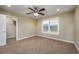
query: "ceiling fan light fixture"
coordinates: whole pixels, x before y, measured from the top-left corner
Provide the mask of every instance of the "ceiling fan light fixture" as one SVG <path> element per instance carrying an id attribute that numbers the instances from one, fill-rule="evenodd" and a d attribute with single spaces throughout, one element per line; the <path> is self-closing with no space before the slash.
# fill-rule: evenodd
<path id="1" fill-rule="evenodd" d="M 34 13 L 34 16 L 39 16 L 39 14 L 38 13 Z"/>
<path id="2" fill-rule="evenodd" d="M 57 9 L 58 13 L 60 10 L 61 9 Z"/>

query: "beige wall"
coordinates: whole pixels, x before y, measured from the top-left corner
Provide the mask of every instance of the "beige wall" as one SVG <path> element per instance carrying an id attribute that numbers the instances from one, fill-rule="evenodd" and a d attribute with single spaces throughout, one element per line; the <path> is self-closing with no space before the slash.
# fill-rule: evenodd
<path id="1" fill-rule="evenodd" d="M 54 17 L 59 17 L 60 18 L 59 21 L 59 35 L 55 35 L 47 34 L 42 33 L 41 29 L 42 23 L 41 25 L 42 21 L 42 20 L 46 20 L 44 19 L 41 19 L 37 21 L 38 22 L 37 25 L 38 23 L 37 28 L 37 35 L 39 35 L 50 38 L 55 38 L 63 40 L 70 42 L 73 42 L 74 38 L 74 25 L 73 27 L 74 23 L 73 25 L 74 17 L 74 12 L 69 12 L 62 14 L 48 18 L 45 18 L 49 20 L 51 18 L 52 19 Z"/>
<path id="2" fill-rule="evenodd" d="M 16 36 L 16 26 L 13 22 L 14 20 L 15 22 L 15 20 L 9 17 L 6 17 L 6 21 L 7 19 L 6 24 L 6 30 L 7 38 L 17 37 Z"/>
<path id="3" fill-rule="evenodd" d="M 79 6 L 77 6 L 77 8 L 75 10 L 75 41 L 74 39 L 75 43 L 75 44 L 78 48 L 79 51 Z"/>
<path id="4" fill-rule="evenodd" d="M 19 34 L 18 32 L 19 36 L 19 39 L 28 38 L 30 36 L 35 35 L 35 20 L 29 18 L 24 16 L 21 16 L 17 19 L 19 19 L 18 22 L 18 28 Z"/>

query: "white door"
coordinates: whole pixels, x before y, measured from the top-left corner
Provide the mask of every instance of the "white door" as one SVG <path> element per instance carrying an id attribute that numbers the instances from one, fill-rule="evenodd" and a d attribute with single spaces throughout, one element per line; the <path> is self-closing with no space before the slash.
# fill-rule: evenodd
<path id="1" fill-rule="evenodd" d="M 4 15 L 0 15 L 0 46 L 2 46 L 6 44 L 6 16 Z"/>

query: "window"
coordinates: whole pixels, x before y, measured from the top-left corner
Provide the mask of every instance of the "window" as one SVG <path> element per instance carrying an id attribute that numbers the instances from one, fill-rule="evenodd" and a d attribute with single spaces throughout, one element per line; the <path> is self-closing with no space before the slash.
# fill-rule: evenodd
<path id="1" fill-rule="evenodd" d="M 42 31 L 43 33 L 54 34 L 59 34 L 59 18 L 57 17 L 49 20 L 43 20 L 42 25 Z"/>
<path id="2" fill-rule="evenodd" d="M 43 30 L 44 32 L 48 32 L 49 30 L 49 21 L 45 20 L 47 21 L 43 21 Z"/>

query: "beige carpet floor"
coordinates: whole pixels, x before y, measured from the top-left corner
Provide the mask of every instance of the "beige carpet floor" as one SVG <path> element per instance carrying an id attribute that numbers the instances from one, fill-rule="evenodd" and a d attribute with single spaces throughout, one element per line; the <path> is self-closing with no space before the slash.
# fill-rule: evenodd
<path id="1" fill-rule="evenodd" d="M 15 38 L 11 39 L 7 39 L 7 45 L 3 46 L 0 47 L 0 53 L 3 54 L 74 54 L 78 53 L 78 52 L 73 44 L 68 43 L 55 40 L 41 37 L 34 36 L 36 37 L 33 37 L 26 39 L 18 41 L 15 40 Z"/>

